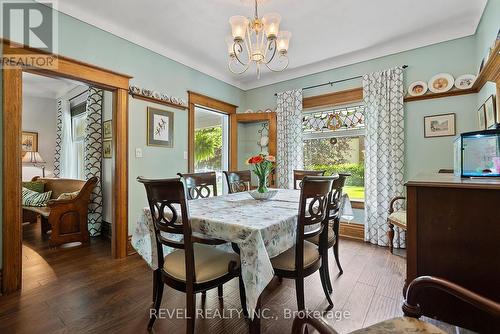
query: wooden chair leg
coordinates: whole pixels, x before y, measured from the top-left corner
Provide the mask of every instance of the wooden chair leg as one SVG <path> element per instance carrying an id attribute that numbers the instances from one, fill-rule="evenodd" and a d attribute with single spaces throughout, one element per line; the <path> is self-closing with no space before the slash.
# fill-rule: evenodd
<path id="1" fill-rule="evenodd" d="M 192 290 L 188 289 L 188 291 L 186 291 L 186 308 L 187 314 L 186 334 L 194 334 L 195 330 L 196 304 L 196 296 Z"/>
<path id="2" fill-rule="evenodd" d="M 322 266 L 319 271 L 320 275 L 320 277 L 324 293 L 331 308 L 332 306 L 333 308 L 333 303 L 331 299 L 330 294 L 327 283 L 326 274 L 327 267 L 324 267 Z"/>
<path id="3" fill-rule="evenodd" d="M 218 286 L 218 296 L 221 300 L 223 297 L 223 286 L 222 284 Z"/>
<path id="4" fill-rule="evenodd" d="M 393 252 L 393 247 L 394 231 L 394 225 L 392 223 L 388 222 L 389 226 L 389 231 L 387 233 L 389 241 L 389 249 L 392 254 Z"/>
<path id="5" fill-rule="evenodd" d="M 240 274 L 239 279 L 239 286 L 240 300 L 244 316 L 248 318 L 249 315 L 246 302 L 246 294 L 243 280 Z"/>
<path id="6" fill-rule="evenodd" d="M 304 290 L 304 277 L 300 277 L 295 279 L 296 290 L 296 294 L 298 309 L 300 311 L 305 309 Z"/>
<path id="7" fill-rule="evenodd" d="M 334 233 L 336 238 L 335 243 L 333 247 L 334 257 L 336 261 L 339 271 L 339 275 L 341 275 L 343 274 L 343 270 L 340 263 L 339 258 L 339 224 L 335 223 L 337 224 L 334 224 Z"/>
<path id="8" fill-rule="evenodd" d="M 155 299 L 153 307 L 155 311 L 155 312 L 150 318 L 148 325 L 148 330 L 151 330 L 159 312 L 159 309 L 161 304 L 163 292 L 164 284 L 161 279 L 157 278 L 155 283 L 156 287 L 154 294 L 155 294 Z"/>
<path id="9" fill-rule="evenodd" d="M 152 299 L 153 303 L 155 302 L 157 294 L 158 285 L 158 281 L 162 284 L 164 283 L 162 282 L 161 281 L 161 277 L 158 277 L 161 275 L 160 270 L 159 268 L 153 271 L 153 297 Z"/>

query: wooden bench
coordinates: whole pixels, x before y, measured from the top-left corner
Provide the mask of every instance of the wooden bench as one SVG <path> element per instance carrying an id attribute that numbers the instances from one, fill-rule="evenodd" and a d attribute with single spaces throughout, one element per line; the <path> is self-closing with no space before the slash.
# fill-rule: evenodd
<path id="1" fill-rule="evenodd" d="M 51 230 L 49 245 L 50 247 L 72 242 L 80 242 L 85 243 L 89 241 L 88 224 L 88 208 L 91 194 L 98 180 L 97 177 L 93 177 L 86 181 L 74 179 L 54 178 L 42 178 L 36 177 L 31 181 L 41 181 L 45 183 L 45 191 L 52 191 L 51 198 L 45 207 L 31 207 L 23 206 L 23 216 L 33 213 L 37 214 L 41 219 L 41 223 L 42 233 L 46 233 Z M 59 196 L 64 193 L 78 192 L 77 196 L 71 199 L 58 199 Z"/>

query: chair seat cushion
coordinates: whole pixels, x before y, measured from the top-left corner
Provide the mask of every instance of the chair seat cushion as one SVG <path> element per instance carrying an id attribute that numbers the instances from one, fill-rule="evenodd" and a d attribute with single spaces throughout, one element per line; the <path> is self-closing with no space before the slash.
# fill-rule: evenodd
<path id="1" fill-rule="evenodd" d="M 23 206 L 24 211 L 25 210 L 28 210 L 39 214 L 46 218 L 48 218 L 50 213 L 50 208 L 48 207 L 35 207 Z"/>
<path id="2" fill-rule="evenodd" d="M 224 251 L 208 245 L 193 243 L 196 280 L 196 283 L 202 283 L 219 278 L 225 275 L 229 272 L 229 262 L 233 261 L 236 262 L 238 267 L 240 262 L 239 257 L 237 254 Z M 179 280 L 186 281 L 185 252 L 181 248 L 165 256 L 163 269 L 170 275 Z"/>
<path id="3" fill-rule="evenodd" d="M 394 224 L 402 227 L 406 227 L 407 223 L 406 224 L 407 215 L 405 210 L 399 210 L 401 211 L 396 211 L 389 215 L 388 219 L 394 223 Z"/>
<path id="4" fill-rule="evenodd" d="M 331 226 L 329 226 L 328 229 L 328 248 L 332 247 L 335 243 L 336 241 L 336 237 L 334 232 L 333 231 Z M 306 239 L 306 240 L 315 244 L 315 245 L 319 245 L 319 242 L 320 234 L 319 234 L 315 236 L 314 237 Z"/>
<path id="5" fill-rule="evenodd" d="M 351 332 L 352 334 L 371 333 L 422 333 L 441 334 L 446 333 L 437 327 L 431 324 L 414 318 L 408 317 L 398 317 L 381 322 L 368 327 Z"/>
<path id="6" fill-rule="evenodd" d="M 295 246 L 275 257 L 271 259 L 272 266 L 276 269 L 287 270 L 295 271 Z M 318 246 L 308 241 L 304 241 L 304 268 L 308 267 L 317 260 L 319 259 L 320 255 L 318 250 Z"/>

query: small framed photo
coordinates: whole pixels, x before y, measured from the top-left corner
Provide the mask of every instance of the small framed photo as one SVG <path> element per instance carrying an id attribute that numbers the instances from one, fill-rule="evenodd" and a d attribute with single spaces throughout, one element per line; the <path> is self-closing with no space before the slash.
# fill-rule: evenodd
<path id="1" fill-rule="evenodd" d="M 147 144 L 149 146 L 158 146 L 172 148 L 173 146 L 174 113 L 169 111 L 162 110 L 152 107 L 148 107 L 147 112 L 147 135 L 148 133 Z"/>
<path id="2" fill-rule="evenodd" d="M 483 105 L 477 110 L 478 120 L 478 125 L 479 125 L 478 129 L 481 130 L 485 130 L 486 128 L 486 118 L 484 105 Z"/>
<path id="3" fill-rule="evenodd" d="M 108 120 L 103 122 L 103 138 L 106 139 L 111 139 L 112 137 L 112 120 Z"/>
<path id="4" fill-rule="evenodd" d="M 492 95 L 485 101 L 484 105 L 486 124 L 486 128 L 488 128 L 493 127 L 496 123 L 500 121 L 500 120 L 497 114 L 496 109 L 495 97 L 496 96 Z"/>
<path id="5" fill-rule="evenodd" d="M 456 116 L 453 112 L 448 114 L 436 115 L 424 117 L 424 137 L 427 138 L 437 137 L 454 136 L 456 133 Z"/>
<path id="6" fill-rule="evenodd" d="M 110 140 L 104 140 L 103 143 L 103 157 L 108 159 L 112 158 L 112 141 Z"/>
<path id="7" fill-rule="evenodd" d="M 38 152 L 38 133 L 36 132 L 27 132 L 23 131 L 22 134 L 21 145 L 22 143 L 22 152 Z"/>

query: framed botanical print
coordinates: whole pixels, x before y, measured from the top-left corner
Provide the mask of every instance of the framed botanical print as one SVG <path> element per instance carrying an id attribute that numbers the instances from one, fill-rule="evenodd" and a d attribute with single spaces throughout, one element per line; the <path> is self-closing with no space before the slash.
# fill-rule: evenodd
<path id="1" fill-rule="evenodd" d="M 112 120 L 108 120 L 103 122 L 103 138 L 106 139 L 111 139 L 112 137 Z"/>
<path id="2" fill-rule="evenodd" d="M 36 132 L 27 132 L 23 131 L 22 134 L 21 145 L 22 143 L 22 152 L 38 152 L 38 133 Z"/>
<path id="3" fill-rule="evenodd" d="M 424 137 L 427 138 L 435 137 L 454 136 L 456 133 L 456 116 L 453 112 L 449 114 L 447 114 L 428 116 L 424 117 Z"/>
<path id="4" fill-rule="evenodd" d="M 147 112 L 147 146 L 158 146 L 172 148 L 173 146 L 174 113 L 169 111 L 162 110 L 152 107 L 148 107 Z"/>
<path id="5" fill-rule="evenodd" d="M 112 158 L 112 141 L 110 140 L 104 140 L 103 143 L 103 157 L 106 158 Z"/>
<path id="6" fill-rule="evenodd" d="M 486 128 L 488 128 L 493 127 L 496 123 L 500 122 L 500 119 L 498 119 L 498 115 L 496 115 L 496 111 L 495 96 L 491 95 L 486 101 L 484 104 L 485 115 L 486 121 Z"/>
<path id="7" fill-rule="evenodd" d="M 481 130 L 485 130 L 486 128 L 486 122 L 485 109 L 483 104 L 477 111 L 478 121 L 478 129 Z"/>

